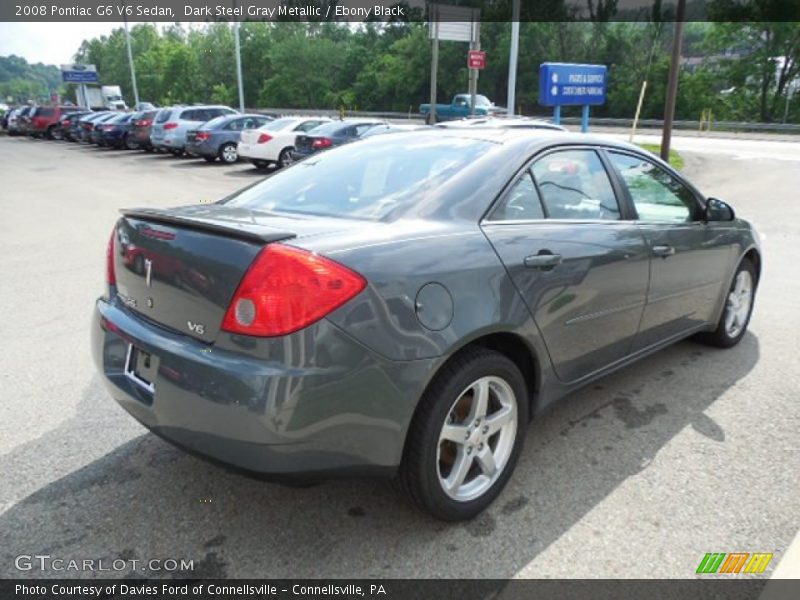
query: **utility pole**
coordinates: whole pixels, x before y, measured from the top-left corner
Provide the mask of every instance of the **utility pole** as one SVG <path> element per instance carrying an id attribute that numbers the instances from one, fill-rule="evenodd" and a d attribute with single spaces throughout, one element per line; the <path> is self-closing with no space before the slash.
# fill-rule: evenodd
<path id="1" fill-rule="evenodd" d="M 670 148 L 677 93 L 683 31 L 686 4 L 686 0 L 678 0 L 674 29 L 671 60 L 665 104 L 663 129 L 660 155 L 664 161 L 668 161 Z"/>
<path id="2" fill-rule="evenodd" d="M 520 0 L 513 0 L 512 9 L 512 15 L 510 48 L 509 61 L 508 84 L 507 115 L 511 116 L 515 114 L 515 95 L 517 68 L 519 39 L 520 20 Z"/>
<path id="3" fill-rule="evenodd" d="M 470 100 L 469 117 L 473 116 L 475 112 L 477 89 L 479 70 L 477 69 L 470 69 L 469 78 L 469 88 Z M 470 45 L 470 50 L 475 50 L 479 51 L 481 46 L 480 41 L 480 21 L 475 21 L 473 12 L 472 31 L 472 39 Z"/>
<path id="4" fill-rule="evenodd" d="M 431 21 L 431 25 L 434 29 L 433 35 L 432 48 L 431 77 L 430 84 L 430 101 L 429 124 L 434 125 L 436 121 L 437 80 L 438 66 L 439 34 L 438 5 L 433 3 L 433 13 Z"/>
<path id="5" fill-rule="evenodd" d="M 134 96 L 134 108 L 139 104 L 139 97 L 134 63 L 132 53 L 130 36 L 125 8 L 124 0 L 122 1 L 123 10 L 123 17 L 126 35 L 127 51 L 128 58 L 131 75 L 131 78 Z"/>

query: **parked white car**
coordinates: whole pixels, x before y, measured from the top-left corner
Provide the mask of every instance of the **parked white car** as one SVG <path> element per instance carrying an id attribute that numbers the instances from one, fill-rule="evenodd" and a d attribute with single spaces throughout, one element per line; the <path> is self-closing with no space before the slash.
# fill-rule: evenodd
<path id="1" fill-rule="evenodd" d="M 238 146 L 238 155 L 243 159 L 248 160 L 258 168 L 264 169 L 275 163 L 279 168 L 289 165 L 292 161 L 291 152 L 294 148 L 294 142 L 297 135 L 311 130 L 324 123 L 332 120 L 325 117 L 283 117 L 268 123 L 257 129 L 243 131 Z"/>

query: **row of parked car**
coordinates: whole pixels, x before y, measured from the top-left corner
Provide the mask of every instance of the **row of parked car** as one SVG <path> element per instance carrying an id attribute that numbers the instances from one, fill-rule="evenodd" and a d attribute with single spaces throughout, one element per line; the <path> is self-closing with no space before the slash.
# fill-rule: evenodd
<path id="1" fill-rule="evenodd" d="M 106 111 L 92 111 L 72 106 L 26 107 L 9 112 L 6 125 L 9 135 L 26 135 L 91 144 L 118 149 L 154 151 L 199 157 L 211 162 L 235 163 L 240 160 L 247 160 L 260 169 L 285 166 L 320 151 L 366 137 L 425 127 L 421 125 L 392 123 L 372 118 L 333 119 L 315 116 L 282 116 L 253 113 L 241 113 L 227 106 L 214 105 L 165 107 L 134 112 Z M 491 127 L 564 129 L 546 121 L 522 118 L 512 119 L 481 118 L 441 123 L 436 127 Z"/>

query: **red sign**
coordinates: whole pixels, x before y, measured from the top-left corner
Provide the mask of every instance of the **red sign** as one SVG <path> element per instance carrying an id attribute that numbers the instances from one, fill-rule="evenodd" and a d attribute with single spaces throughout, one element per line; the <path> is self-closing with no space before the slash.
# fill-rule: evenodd
<path id="1" fill-rule="evenodd" d="M 473 69 L 484 69 L 486 65 L 486 52 L 482 51 L 476 51 L 472 50 L 468 52 L 468 68 Z"/>

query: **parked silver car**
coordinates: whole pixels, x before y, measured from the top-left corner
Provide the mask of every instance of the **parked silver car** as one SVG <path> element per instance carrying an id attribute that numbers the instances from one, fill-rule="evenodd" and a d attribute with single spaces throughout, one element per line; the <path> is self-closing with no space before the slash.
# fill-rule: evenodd
<path id="1" fill-rule="evenodd" d="M 187 132 L 198 128 L 198 126 L 219 116 L 237 114 L 235 110 L 227 106 L 213 105 L 205 105 L 203 106 L 176 106 L 164 108 L 157 113 L 152 126 L 150 140 L 154 148 L 171 152 L 176 155 L 182 155 L 185 149 Z"/>

